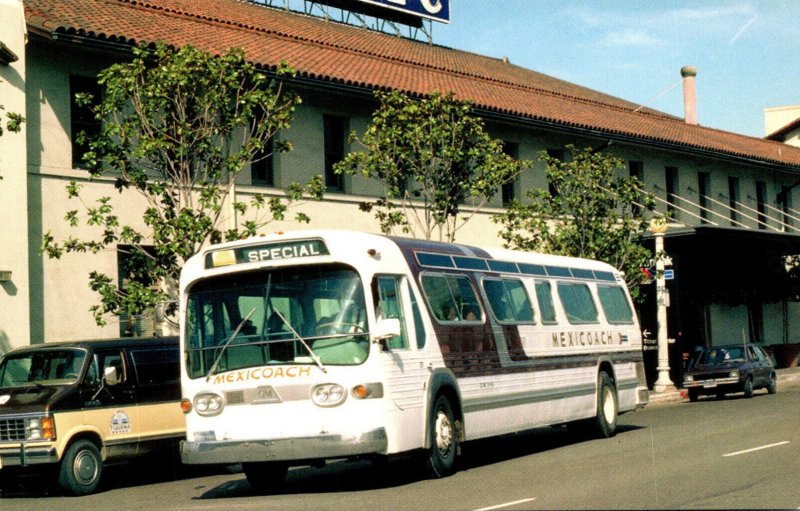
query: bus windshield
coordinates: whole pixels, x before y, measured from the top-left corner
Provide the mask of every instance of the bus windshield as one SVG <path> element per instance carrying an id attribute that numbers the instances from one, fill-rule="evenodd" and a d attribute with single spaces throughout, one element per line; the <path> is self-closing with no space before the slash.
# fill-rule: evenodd
<path id="1" fill-rule="evenodd" d="M 365 362 L 369 351 L 369 340 L 363 287 L 358 274 L 351 268 L 340 265 L 283 268 L 272 270 L 262 270 L 206 279 L 191 288 L 188 295 L 186 331 L 187 369 L 191 378 L 204 377 L 212 373 L 273 364 L 357 365 Z"/>
<path id="2" fill-rule="evenodd" d="M 86 357 L 86 351 L 78 349 L 53 349 L 49 350 L 25 351 L 18 353 L 8 354 L 0 367 L 0 387 L 55 385 L 61 385 L 77 383 Z"/>

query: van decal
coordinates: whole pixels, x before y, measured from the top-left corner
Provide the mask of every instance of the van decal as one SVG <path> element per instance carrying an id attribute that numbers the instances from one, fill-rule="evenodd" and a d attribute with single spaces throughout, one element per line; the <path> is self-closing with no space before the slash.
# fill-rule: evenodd
<path id="1" fill-rule="evenodd" d="M 130 433 L 131 429 L 130 419 L 128 415 L 122 409 L 113 414 L 111 418 L 110 429 L 110 434 L 119 434 Z"/>

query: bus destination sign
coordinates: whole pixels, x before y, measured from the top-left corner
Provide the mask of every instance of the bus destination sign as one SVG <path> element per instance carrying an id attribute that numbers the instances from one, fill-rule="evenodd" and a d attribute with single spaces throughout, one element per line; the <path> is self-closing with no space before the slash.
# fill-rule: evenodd
<path id="1" fill-rule="evenodd" d="M 255 245 L 212 251 L 205 256 L 205 268 L 213 268 L 238 264 L 263 261 L 271 261 L 309 257 L 329 254 L 327 247 L 321 239 L 272 242 Z"/>

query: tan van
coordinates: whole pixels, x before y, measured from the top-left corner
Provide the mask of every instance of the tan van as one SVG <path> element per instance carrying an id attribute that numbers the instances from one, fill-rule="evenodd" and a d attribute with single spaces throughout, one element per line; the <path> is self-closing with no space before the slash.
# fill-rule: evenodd
<path id="1" fill-rule="evenodd" d="M 12 350 L 0 358 L 0 479 L 6 479 L 24 472 L 38 471 L 56 476 L 58 484 L 71 494 L 87 494 L 95 490 L 101 479 L 104 465 L 175 447 L 185 434 L 184 418 L 180 406 L 179 350 L 177 338 L 148 338 L 49 343 Z M 40 470 L 57 466 L 57 471 Z"/>

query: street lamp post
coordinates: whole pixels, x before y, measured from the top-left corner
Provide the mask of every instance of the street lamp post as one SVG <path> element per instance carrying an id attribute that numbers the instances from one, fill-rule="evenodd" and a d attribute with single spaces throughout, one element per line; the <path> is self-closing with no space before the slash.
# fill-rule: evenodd
<path id="1" fill-rule="evenodd" d="M 654 218 L 650 223 L 650 227 L 655 239 L 656 281 L 657 321 L 658 363 L 657 369 L 658 375 L 654 385 L 655 392 L 659 393 L 676 389 L 669 377 L 669 362 L 667 320 L 667 294 L 665 277 L 664 238 L 667 228 L 667 221 L 662 218 Z"/>

